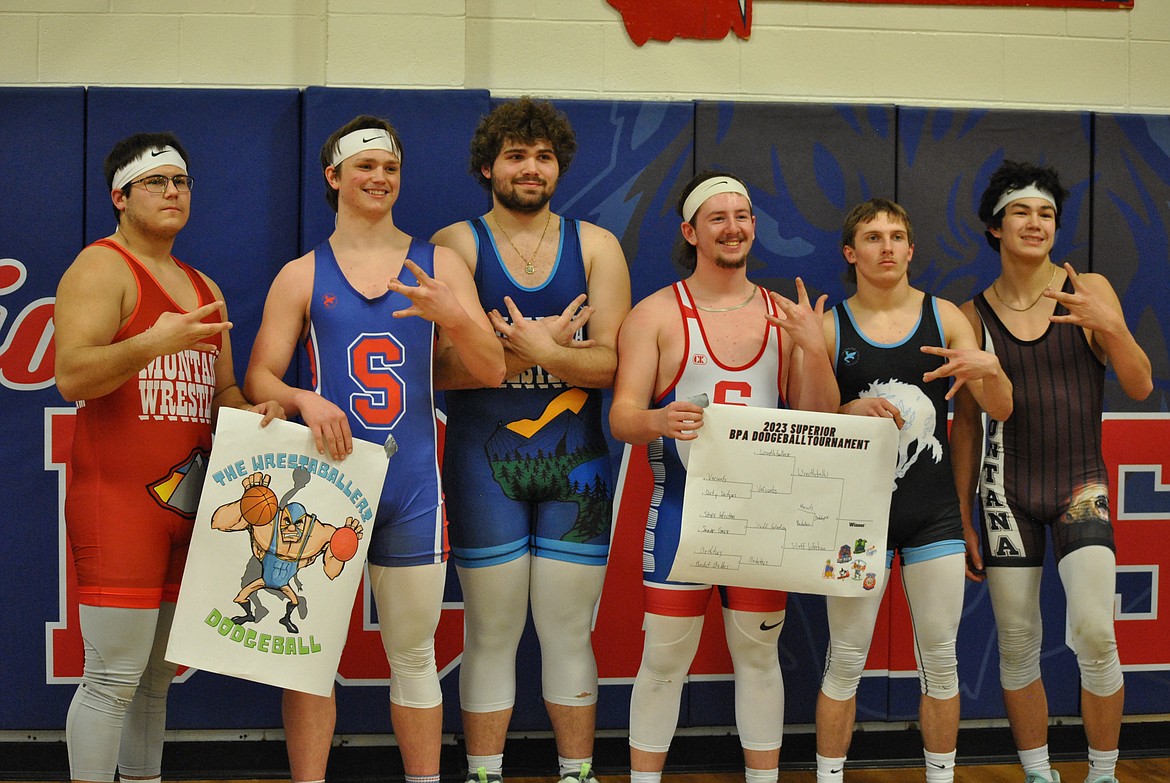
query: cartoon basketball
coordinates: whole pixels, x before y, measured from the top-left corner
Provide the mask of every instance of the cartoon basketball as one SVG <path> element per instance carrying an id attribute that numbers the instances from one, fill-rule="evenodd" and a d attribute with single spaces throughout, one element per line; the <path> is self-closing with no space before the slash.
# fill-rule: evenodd
<path id="1" fill-rule="evenodd" d="M 342 527 L 337 529 L 330 539 L 329 546 L 330 550 L 335 557 L 342 561 L 348 561 L 354 557 L 357 552 L 359 537 L 352 527 Z"/>
<path id="2" fill-rule="evenodd" d="M 278 512 L 279 506 L 275 493 L 267 486 L 261 485 L 254 485 L 245 490 L 240 502 L 240 514 L 249 525 L 263 526 L 272 522 Z"/>

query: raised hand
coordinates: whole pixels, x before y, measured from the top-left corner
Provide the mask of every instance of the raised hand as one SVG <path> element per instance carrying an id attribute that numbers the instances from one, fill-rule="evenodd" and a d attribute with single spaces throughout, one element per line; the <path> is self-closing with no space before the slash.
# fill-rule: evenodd
<path id="1" fill-rule="evenodd" d="M 1053 315 L 1048 319 L 1054 323 L 1068 323 L 1077 325 L 1094 332 L 1109 334 L 1128 329 L 1125 323 L 1119 300 L 1109 283 L 1100 275 L 1080 276 L 1069 263 L 1064 263 L 1064 268 L 1073 287 L 1073 293 L 1054 290 L 1044 290 L 1043 295 L 1064 305 L 1070 311 L 1065 315 Z"/>
<path id="2" fill-rule="evenodd" d="M 415 275 L 419 285 L 412 286 L 402 283 L 397 277 L 386 283 L 389 291 L 402 294 L 413 302 L 411 307 L 392 313 L 395 318 L 418 316 L 442 326 L 450 326 L 467 315 L 462 306 L 446 283 L 430 276 L 407 257 L 403 266 Z"/>
<path id="3" fill-rule="evenodd" d="M 795 302 L 776 292 L 769 292 L 769 296 L 777 305 L 781 313 L 780 317 L 766 315 L 769 322 L 779 327 L 792 337 L 794 344 L 805 350 L 826 350 L 822 321 L 827 295 L 821 294 L 814 307 L 810 302 L 806 287 L 801 278 L 797 277 L 795 281 L 798 297 Z"/>
<path id="4" fill-rule="evenodd" d="M 922 381 L 928 382 L 945 377 L 951 377 L 955 379 L 945 398 L 949 401 L 966 382 L 985 378 L 1001 372 L 1000 362 L 994 354 L 978 349 L 956 349 L 934 346 L 923 346 L 919 349 L 924 353 L 940 356 L 945 359 L 945 363 L 935 370 L 923 374 Z"/>
<path id="5" fill-rule="evenodd" d="M 228 321 L 204 323 L 203 319 L 208 317 L 217 311 L 224 313 L 224 301 L 218 300 L 187 313 L 169 312 L 162 313 L 151 327 L 142 333 L 142 338 L 151 348 L 153 355 L 160 356 L 175 354 L 187 350 L 210 352 L 220 350 L 213 344 L 205 341 L 209 338 L 232 329 L 232 323 Z"/>

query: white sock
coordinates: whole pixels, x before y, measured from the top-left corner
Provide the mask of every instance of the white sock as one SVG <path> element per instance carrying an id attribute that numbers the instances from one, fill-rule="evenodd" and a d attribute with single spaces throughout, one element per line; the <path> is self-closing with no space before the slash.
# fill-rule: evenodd
<path id="1" fill-rule="evenodd" d="M 415 775 L 405 774 L 404 779 L 405 783 L 440 783 L 440 775 L 436 773 L 432 775 Z"/>
<path id="2" fill-rule="evenodd" d="M 778 768 L 774 768 L 767 770 L 754 769 L 745 767 L 745 783 L 777 783 L 778 779 Z"/>
<path id="3" fill-rule="evenodd" d="M 662 771 L 652 772 L 631 770 L 630 777 L 631 783 L 661 783 L 662 775 Z"/>
<path id="4" fill-rule="evenodd" d="M 845 765 L 846 757 L 834 758 L 825 757 L 818 754 L 816 756 L 816 783 L 843 783 L 843 772 Z"/>
<path id="5" fill-rule="evenodd" d="M 559 773 L 562 778 L 567 775 L 578 776 L 587 763 L 591 769 L 593 760 L 592 756 L 578 759 L 574 759 L 558 756 L 559 769 Z"/>
<path id="6" fill-rule="evenodd" d="M 944 754 L 936 753 L 924 750 L 924 755 L 926 774 L 926 783 L 953 783 L 956 751 L 952 751 Z"/>
<path id="7" fill-rule="evenodd" d="M 469 777 L 474 776 L 477 770 L 482 767 L 487 774 L 502 775 L 503 753 L 498 754 L 486 755 L 479 755 L 466 755 Z"/>
<path id="8" fill-rule="evenodd" d="M 1086 781 L 1094 781 L 1103 776 L 1114 777 L 1119 753 L 1117 749 L 1110 751 L 1100 751 L 1090 747 L 1088 751 L 1089 767 L 1088 774 Z"/>
<path id="9" fill-rule="evenodd" d="M 1017 751 L 1023 770 L 1025 774 L 1034 773 L 1039 773 L 1044 775 L 1050 779 L 1052 770 L 1050 765 L 1048 744 L 1046 744 L 1038 748 L 1027 750 L 1019 750 Z"/>

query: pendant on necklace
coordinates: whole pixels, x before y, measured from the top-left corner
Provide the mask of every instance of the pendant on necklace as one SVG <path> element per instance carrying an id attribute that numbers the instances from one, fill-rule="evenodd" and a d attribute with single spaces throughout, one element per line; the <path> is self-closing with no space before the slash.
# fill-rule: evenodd
<path id="1" fill-rule="evenodd" d="M 534 275 L 536 270 L 534 266 L 531 261 L 527 261 L 525 266 L 525 270 L 526 274 L 530 275 Z"/>

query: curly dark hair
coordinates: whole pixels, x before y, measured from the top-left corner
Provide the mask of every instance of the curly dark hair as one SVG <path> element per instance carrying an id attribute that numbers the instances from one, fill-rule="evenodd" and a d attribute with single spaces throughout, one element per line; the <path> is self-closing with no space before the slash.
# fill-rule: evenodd
<path id="1" fill-rule="evenodd" d="M 338 212 L 338 192 L 330 184 L 325 174 L 325 170 L 332 165 L 332 159 L 339 140 L 348 134 L 360 129 L 371 128 L 386 130 L 400 153 L 400 161 L 404 155 L 402 141 L 394 127 L 387 120 L 371 115 L 359 115 L 332 133 L 321 148 L 319 157 L 325 185 L 325 198 L 334 213 Z"/>
<path id="2" fill-rule="evenodd" d="M 577 149 L 575 134 L 567 117 L 547 101 L 535 101 L 526 96 L 516 100 L 501 104 L 481 120 L 471 140 L 469 172 L 487 191 L 491 189 L 490 179 L 482 174 L 483 167 L 490 169 L 506 142 L 511 141 L 529 144 L 545 139 L 551 144 L 558 161 L 560 177 L 566 173 Z"/>
<path id="3" fill-rule="evenodd" d="M 159 150 L 167 146 L 173 147 L 190 167 L 191 163 L 189 155 L 174 133 L 169 132 L 136 133 L 117 142 L 104 159 L 103 170 L 108 189 L 113 191 L 113 178 L 119 169 L 136 158 L 147 149 Z M 122 188 L 122 194 L 127 198 L 131 196 L 132 188 Z M 120 220 L 121 212 L 117 207 L 113 207 L 115 218 Z"/>
<path id="4" fill-rule="evenodd" d="M 981 197 L 977 215 L 985 226 L 985 237 L 989 245 L 998 253 L 1000 249 L 1000 240 L 991 234 L 991 229 L 999 229 L 1002 225 L 1005 209 L 992 213 L 999 198 L 1007 191 L 1021 188 L 1034 183 L 1038 187 L 1051 193 L 1055 202 L 1056 214 L 1055 226 L 1059 230 L 1063 207 L 1063 203 L 1069 192 L 1061 185 L 1058 172 L 1053 167 L 1040 167 L 1030 163 L 1005 160 L 993 174 L 987 187 Z"/>

